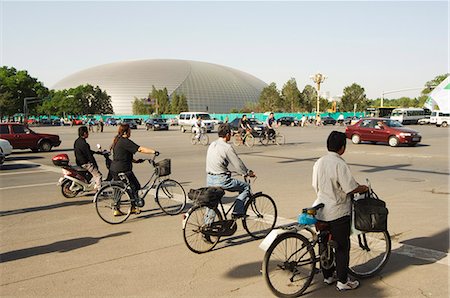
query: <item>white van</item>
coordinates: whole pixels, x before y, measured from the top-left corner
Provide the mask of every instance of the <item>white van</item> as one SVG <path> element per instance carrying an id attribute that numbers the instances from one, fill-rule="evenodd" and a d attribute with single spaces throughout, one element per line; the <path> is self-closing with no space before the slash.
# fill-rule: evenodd
<path id="1" fill-rule="evenodd" d="M 446 113 L 439 111 L 433 111 L 430 118 L 430 124 L 434 124 L 439 127 L 441 126 L 443 127 L 447 127 L 450 123 L 450 113 Z"/>
<path id="2" fill-rule="evenodd" d="M 184 133 L 187 130 L 192 131 L 192 128 L 196 121 L 199 116 L 200 116 L 202 120 L 205 125 L 207 132 L 211 132 L 214 128 L 214 122 L 211 118 L 209 114 L 205 112 L 182 112 L 179 116 L 178 123 L 180 127 L 180 131 Z"/>

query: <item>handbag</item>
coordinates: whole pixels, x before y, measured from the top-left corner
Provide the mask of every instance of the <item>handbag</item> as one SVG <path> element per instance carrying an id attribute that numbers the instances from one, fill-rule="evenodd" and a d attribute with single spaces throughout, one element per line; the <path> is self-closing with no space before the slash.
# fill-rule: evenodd
<path id="1" fill-rule="evenodd" d="M 353 201 L 354 223 L 355 228 L 360 231 L 367 232 L 382 232 L 387 231 L 387 224 L 388 210 L 386 207 L 386 203 L 380 199 L 378 197 L 373 191 L 366 193 L 363 198 L 358 199 Z"/>
<path id="2" fill-rule="evenodd" d="M 202 206 L 206 206 L 212 208 L 214 208 L 218 206 L 220 200 L 224 195 L 225 193 L 223 189 L 219 187 L 202 187 L 204 188 L 195 189 L 191 189 L 188 194 L 188 197 L 192 200 L 195 205 Z"/>

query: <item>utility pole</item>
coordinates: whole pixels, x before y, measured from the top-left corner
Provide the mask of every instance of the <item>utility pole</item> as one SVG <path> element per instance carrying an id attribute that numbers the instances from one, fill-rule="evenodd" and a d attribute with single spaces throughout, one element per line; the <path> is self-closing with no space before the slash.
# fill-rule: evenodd
<path id="1" fill-rule="evenodd" d="M 320 84 L 324 82 L 324 81 L 327 77 L 320 73 L 318 73 L 309 77 L 316 83 L 317 93 L 317 101 L 316 114 L 316 118 L 320 113 Z"/>

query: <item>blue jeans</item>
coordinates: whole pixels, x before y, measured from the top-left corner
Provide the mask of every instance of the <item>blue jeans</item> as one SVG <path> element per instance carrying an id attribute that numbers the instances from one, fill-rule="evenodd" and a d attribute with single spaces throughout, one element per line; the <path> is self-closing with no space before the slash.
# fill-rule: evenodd
<path id="1" fill-rule="evenodd" d="M 221 187 L 225 190 L 235 192 L 239 192 L 239 194 L 236 198 L 236 203 L 232 214 L 244 214 L 244 207 L 246 199 L 250 196 L 250 185 L 242 181 L 233 178 L 229 175 L 225 174 L 219 175 L 213 175 L 207 174 L 207 186 L 217 186 Z"/>

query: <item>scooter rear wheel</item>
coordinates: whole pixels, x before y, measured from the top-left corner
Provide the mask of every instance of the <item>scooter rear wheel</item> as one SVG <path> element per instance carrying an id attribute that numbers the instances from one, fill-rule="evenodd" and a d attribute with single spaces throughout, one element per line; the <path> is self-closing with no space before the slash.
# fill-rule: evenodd
<path id="1" fill-rule="evenodd" d="M 79 193 L 81 191 L 72 191 L 70 188 L 72 184 L 72 181 L 68 179 L 66 179 L 62 182 L 61 187 L 61 191 L 64 197 L 68 198 L 72 198 L 76 197 Z"/>

